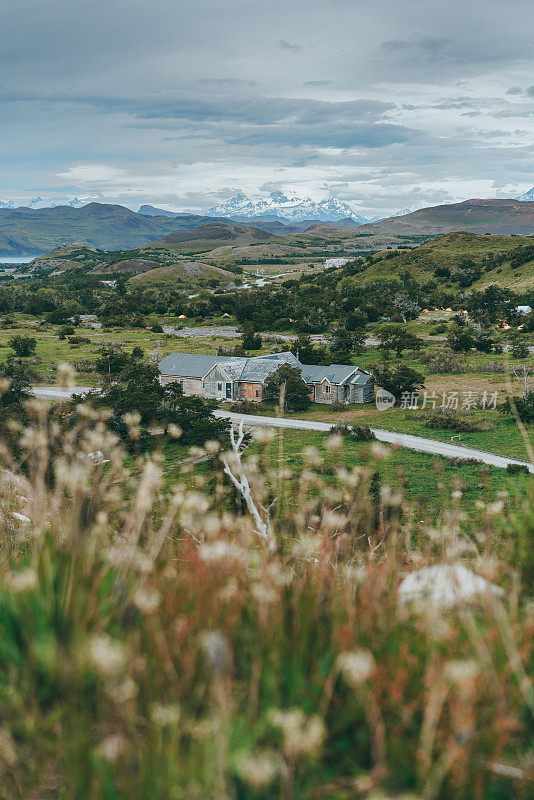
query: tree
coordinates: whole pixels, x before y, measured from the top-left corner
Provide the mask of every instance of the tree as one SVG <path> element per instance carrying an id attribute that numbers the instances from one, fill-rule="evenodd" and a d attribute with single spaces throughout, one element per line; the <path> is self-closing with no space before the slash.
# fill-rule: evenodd
<path id="1" fill-rule="evenodd" d="M 424 344 L 423 340 L 401 327 L 394 325 L 383 325 L 377 330 L 381 350 L 394 350 L 399 358 L 401 357 L 403 350 L 408 349 L 415 350 L 421 348 Z"/>
<path id="2" fill-rule="evenodd" d="M 363 331 L 358 331 L 348 330 L 344 325 L 338 325 L 333 329 L 330 344 L 330 352 L 333 363 L 341 363 L 350 364 L 355 350 L 362 351 L 365 339 Z"/>
<path id="3" fill-rule="evenodd" d="M 28 357 L 34 354 L 37 342 L 35 338 L 19 335 L 17 335 L 10 338 L 8 341 L 9 346 L 15 351 L 15 353 L 19 358 L 24 357 Z"/>
<path id="4" fill-rule="evenodd" d="M 534 391 L 530 391 L 523 397 L 517 397 L 513 398 L 514 404 L 520 419 L 524 424 L 534 423 Z M 500 412 L 504 414 L 512 414 L 512 406 L 509 398 L 507 398 L 505 402 L 498 407 Z"/>
<path id="5" fill-rule="evenodd" d="M 305 410 L 311 405 L 310 389 L 302 379 L 300 369 L 289 364 L 281 364 L 268 378 L 264 387 L 264 398 L 279 401 L 282 411 L 300 411 Z"/>
<path id="6" fill-rule="evenodd" d="M 324 345 L 317 346 L 313 345 L 310 336 L 306 334 L 300 334 L 291 346 L 291 352 L 298 356 L 301 363 L 308 364 L 325 364 L 329 363 L 329 357 Z"/>
<path id="7" fill-rule="evenodd" d="M 141 422 L 147 424 L 162 417 L 162 404 L 164 396 L 164 390 L 159 381 L 159 369 L 154 365 L 138 361 L 131 363 L 128 358 L 127 366 L 106 385 L 101 392 L 98 399 L 98 404 L 113 409 L 116 416 L 120 417 L 129 412 L 138 412 L 141 417 Z"/>
<path id="8" fill-rule="evenodd" d="M 473 332 L 471 328 L 467 326 L 461 326 L 456 323 L 447 336 L 447 341 L 450 348 L 455 352 L 466 352 L 470 350 L 474 347 L 475 343 Z"/>
<path id="9" fill-rule="evenodd" d="M 0 367 L 0 379 L 8 382 L 8 387 L 0 396 L 0 409 L 3 417 L 5 410 L 9 409 L 9 414 L 12 414 L 14 409 L 22 407 L 23 403 L 31 397 L 32 372 L 25 364 L 12 360 L 10 360 Z"/>
<path id="10" fill-rule="evenodd" d="M 424 387 L 424 375 L 403 364 L 401 364 L 395 368 L 388 365 L 378 365 L 372 370 L 378 384 L 387 391 L 394 395 L 398 401 L 404 392 L 412 393 Z"/>
<path id="11" fill-rule="evenodd" d="M 123 371 L 130 361 L 130 356 L 123 350 L 115 346 L 103 346 L 100 351 L 100 356 L 96 361 L 95 365 L 98 372 L 104 377 L 113 375 L 117 375 Z"/>
<path id="12" fill-rule="evenodd" d="M 74 335 L 75 331 L 75 328 L 71 325 L 63 325 L 60 329 L 58 333 L 59 338 L 63 340 L 68 336 Z"/>
<path id="13" fill-rule="evenodd" d="M 256 333 L 252 321 L 245 321 L 241 327 L 241 331 L 243 336 L 242 347 L 246 350 L 260 350 L 262 345 L 262 340 L 260 335 Z"/>
<path id="14" fill-rule="evenodd" d="M 170 401 L 167 394 L 166 412 L 165 416 L 167 424 L 176 424 L 182 431 L 179 441 L 183 444 L 202 446 L 207 441 L 216 441 L 225 442 L 228 438 L 228 421 L 213 416 L 213 412 L 217 406 L 217 402 L 196 396 L 185 396 L 180 392 L 175 390 L 174 395 Z"/>

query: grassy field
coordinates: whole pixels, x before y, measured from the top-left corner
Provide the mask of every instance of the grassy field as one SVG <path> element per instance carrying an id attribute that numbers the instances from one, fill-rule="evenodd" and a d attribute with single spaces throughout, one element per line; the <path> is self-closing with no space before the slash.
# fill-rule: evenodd
<path id="1" fill-rule="evenodd" d="M 327 434 L 315 431 L 288 431 L 277 431 L 267 448 L 267 464 L 271 470 L 281 471 L 276 483 L 277 494 L 288 503 L 294 495 L 296 480 L 306 465 L 310 449 L 315 449 L 325 465 L 320 469 L 327 482 L 337 467 L 351 469 L 356 466 L 372 464 L 379 474 L 381 483 L 402 491 L 407 500 L 423 512 L 435 516 L 454 503 L 453 492 L 460 492 L 461 496 L 455 495 L 464 511 L 468 511 L 471 523 L 477 514 L 477 504 L 494 502 L 505 497 L 513 498 L 524 489 L 530 478 L 524 475 L 510 476 L 505 470 L 481 464 L 457 464 L 446 458 L 394 447 L 387 448 L 387 457 L 374 459 L 372 444 L 355 442 L 344 439 L 340 450 L 329 449 Z M 169 485 L 173 483 L 181 472 L 184 461 L 190 458 L 190 450 L 175 440 L 167 440 L 162 447 L 162 464 Z M 245 455 L 259 455 L 260 446 L 253 440 Z M 285 477 L 288 469 L 292 477 Z"/>

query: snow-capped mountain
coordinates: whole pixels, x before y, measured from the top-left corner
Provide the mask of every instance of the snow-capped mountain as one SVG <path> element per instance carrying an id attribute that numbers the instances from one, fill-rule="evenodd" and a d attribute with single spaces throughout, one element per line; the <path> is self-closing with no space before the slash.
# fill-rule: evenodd
<path id="1" fill-rule="evenodd" d="M 294 221 L 309 219 L 314 219 L 324 221 L 333 221 L 350 217 L 357 221 L 367 221 L 359 215 L 346 203 L 332 196 L 327 199 L 316 201 L 308 197 L 301 197 L 292 192 L 274 191 L 264 198 L 253 199 L 240 192 L 207 212 L 210 216 L 233 217 L 248 217 L 252 218 L 272 216 Z"/>
<path id="2" fill-rule="evenodd" d="M 519 201 L 521 201 L 534 202 L 534 187 L 522 195 L 517 198 L 515 198 Z"/>
<path id="3" fill-rule="evenodd" d="M 9 200 L 4 202 L 0 201 L 0 208 L 11 209 L 22 207 L 34 209 L 38 209 L 53 208 L 59 206 L 68 206 L 72 208 L 80 208 L 87 204 L 77 198 L 69 200 L 35 197 L 28 201 L 24 200 L 18 201 Z"/>

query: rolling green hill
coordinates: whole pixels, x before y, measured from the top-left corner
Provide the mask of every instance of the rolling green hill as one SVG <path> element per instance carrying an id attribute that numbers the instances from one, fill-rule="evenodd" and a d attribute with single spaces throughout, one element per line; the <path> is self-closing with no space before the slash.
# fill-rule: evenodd
<path id="1" fill-rule="evenodd" d="M 169 284 L 182 283 L 193 286 L 204 284 L 208 281 L 216 281 L 222 284 L 230 284 L 235 281 L 236 275 L 223 269 L 200 262 L 184 260 L 167 265 L 157 267 L 131 277 L 127 283 L 140 285 L 155 284 Z"/>
<path id="2" fill-rule="evenodd" d="M 81 208 L 74 208 L 63 206 L 38 210 L 26 208 L 0 209 L 0 256 L 13 256 L 48 252 L 60 246 L 80 242 L 105 250 L 126 249 L 136 248 L 155 241 L 173 232 L 185 231 L 207 223 L 221 224 L 221 220 L 197 215 L 183 215 L 171 218 L 163 216 L 146 216 L 119 205 L 91 203 Z M 267 238 L 271 236 L 266 225 L 253 228 Z"/>
<path id="3" fill-rule="evenodd" d="M 354 279 L 367 281 L 383 278 L 386 271 L 389 276 L 400 275 L 407 271 L 414 277 L 421 281 L 435 278 L 452 288 L 482 288 L 490 284 L 521 290 L 534 287 L 534 236 L 529 237 L 486 235 L 464 232 L 454 232 L 433 239 L 412 250 L 402 251 L 394 250 L 378 252 L 367 261 L 367 265 Z"/>
<path id="4" fill-rule="evenodd" d="M 376 223 L 367 224 L 358 228 L 358 233 L 369 233 L 375 235 L 386 233 L 393 236 L 404 234 L 424 234 L 433 235 L 456 231 L 466 231 L 506 235 L 512 234 L 525 235 L 534 235 L 534 203 L 507 199 L 471 199 L 463 202 L 424 208 L 408 214 L 389 218 Z"/>

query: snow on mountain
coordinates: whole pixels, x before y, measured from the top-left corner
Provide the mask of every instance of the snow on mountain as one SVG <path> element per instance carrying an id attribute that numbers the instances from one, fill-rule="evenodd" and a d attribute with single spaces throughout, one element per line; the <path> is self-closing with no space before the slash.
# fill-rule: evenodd
<path id="1" fill-rule="evenodd" d="M 534 187 L 522 195 L 516 198 L 519 202 L 520 201 L 534 202 Z"/>
<path id="2" fill-rule="evenodd" d="M 332 196 L 327 199 L 316 201 L 308 197 L 301 197 L 292 192 L 274 191 L 264 198 L 253 199 L 240 192 L 207 212 L 210 216 L 233 217 L 278 217 L 294 221 L 308 219 L 315 219 L 323 221 L 333 221 L 349 217 L 362 223 L 367 221 L 359 215 L 346 203 Z"/>
<path id="3" fill-rule="evenodd" d="M 0 208 L 13 209 L 17 207 L 22 207 L 34 209 L 38 209 L 53 208 L 59 206 L 68 206 L 72 208 L 80 208 L 87 204 L 75 197 L 71 200 L 35 197 L 28 201 L 16 201 L 10 200 L 4 202 L 0 201 Z"/>

